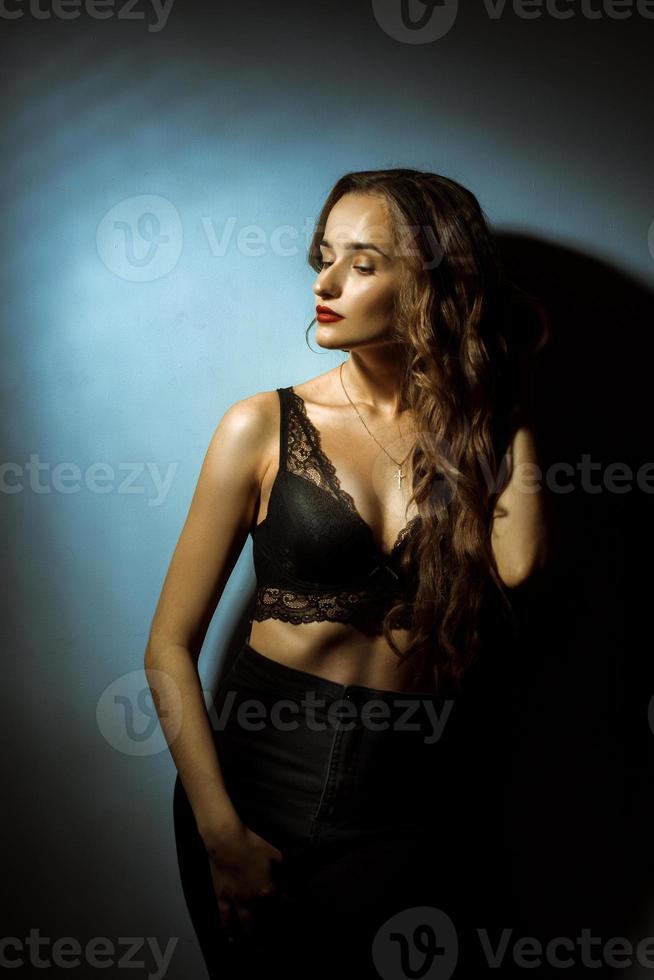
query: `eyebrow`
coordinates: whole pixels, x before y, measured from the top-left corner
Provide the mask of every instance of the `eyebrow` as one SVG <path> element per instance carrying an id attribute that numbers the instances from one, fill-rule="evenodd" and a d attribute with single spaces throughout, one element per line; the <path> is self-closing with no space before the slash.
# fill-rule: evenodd
<path id="1" fill-rule="evenodd" d="M 377 246 L 371 243 L 359 242 L 344 242 L 343 247 L 347 250 L 359 251 L 364 250 L 372 250 L 377 252 L 385 258 L 389 257 Z M 322 239 L 319 244 L 332 249 L 332 246 L 327 239 Z"/>

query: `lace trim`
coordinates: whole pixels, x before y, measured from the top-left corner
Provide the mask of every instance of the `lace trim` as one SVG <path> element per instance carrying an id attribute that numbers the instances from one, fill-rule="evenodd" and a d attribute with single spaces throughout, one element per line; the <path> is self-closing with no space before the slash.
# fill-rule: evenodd
<path id="1" fill-rule="evenodd" d="M 290 472 L 309 479 L 315 484 L 346 504 L 353 517 L 364 527 L 376 549 L 382 555 L 386 554 L 376 546 L 372 530 L 369 525 L 361 516 L 356 506 L 354 499 L 341 485 L 334 465 L 322 449 L 321 444 L 320 433 L 308 416 L 305 403 L 301 396 L 289 388 L 288 393 L 292 398 L 297 411 L 288 411 L 288 434 L 286 467 Z M 400 530 L 390 553 L 394 554 L 411 530 L 421 519 L 421 515 L 417 514 Z"/>
<path id="2" fill-rule="evenodd" d="M 298 625 L 306 623 L 322 621 L 349 622 L 363 621 L 369 626 L 372 621 L 381 632 L 381 621 L 393 602 L 399 597 L 395 594 L 381 593 L 374 594 L 369 591 L 311 594 L 299 593 L 275 587 L 263 586 L 257 590 L 253 619 L 260 621 L 271 618 Z M 393 624 L 394 628 L 411 628 L 410 608 L 403 614 L 397 614 Z"/>
<path id="3" fill-rule="evenodd" d="M 304 403 L 300 396 L 289 389 L 289 393 L 293 398 L 293 403 L 301 414 L 301 419 L 296 411 L 289 411 L 288 416 L 287 468 L 290 472 L 306 477 L 335 497 L 339 497 L 355 511 L 353 498 L 341 488 L 333 464 L 321 449 L 319 434 L 308 417 Z"/>

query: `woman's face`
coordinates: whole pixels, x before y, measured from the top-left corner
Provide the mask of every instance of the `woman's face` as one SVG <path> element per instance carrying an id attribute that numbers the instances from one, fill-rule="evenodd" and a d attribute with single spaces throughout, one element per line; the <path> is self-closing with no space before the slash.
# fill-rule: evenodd
<path id="1" fill-rule="evenodd" d="M 391 332 L 393 324 L 393 300 L 404 273 L 404 267 L 394 253 L 392 228 L 382 197 L 348 193 L 338 200 L 329 213 L 321 246 L 322 267 L 313 286 L 317 306 L 327 306 L 345 319 L 329 323 L 317 322 L 316 342 L 324 348 L 347 350 L 391 343 Z"/>

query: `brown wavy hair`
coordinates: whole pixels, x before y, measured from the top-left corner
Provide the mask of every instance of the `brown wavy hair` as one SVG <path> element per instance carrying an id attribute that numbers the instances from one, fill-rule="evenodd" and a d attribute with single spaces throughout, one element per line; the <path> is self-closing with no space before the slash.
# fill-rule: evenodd
<path id="1" fill-rule="evenodd" d="M 479 660 L 483 618 L 491 592 L 514 627 L 513 604 L 497 568 L 490 540 L 497 499 L 511 476 L 510 440 L 521 420 L 523 382 L 533 360 L 550 338 L 547 317 L 542 303 L 507 278 L 487 219 L 473 193 L 452 179 L 430 172 L 399 168 L 347 173 L 338 180 L 324 203 L 309 244 L 308 263 L 318 273 L 322 267 L 320 244 L 332 206 L 346 193 L 368 194 L 382 199 L 393 228 L 394 246 L 406 273 L 396 295 L 393 337 L 406 353 L 397 409 L 412 411 L 418 431 L 410 459 L 412 497 L 422 518 L 402 553 L 402 569 L 410 582 L 412 566 L 418 570 L 411 592 L 391 606 L 383 620 L 383 635 L 401 661 L 411 658 L 415 665 L 414 679 L 440 691 L 458 691 L 469 668 Z M 409 612 L 412 623 L 404 653 L 392 639 L 393 621 Z M 536 340 L 529 329 L 536 322 Z"/>

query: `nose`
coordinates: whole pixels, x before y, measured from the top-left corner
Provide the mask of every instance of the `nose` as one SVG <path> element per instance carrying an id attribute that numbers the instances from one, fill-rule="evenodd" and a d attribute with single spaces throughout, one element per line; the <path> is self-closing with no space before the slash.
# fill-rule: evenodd
<path id="1" fill-rule="evenodd" d="M 337 276 L 332 274 L 332 266 L 319 272 L 312 288 L 315 294 L 319 297 L 329 296 L 334 297 L 340 295 L 341 290 L 339 285 Z"/>

